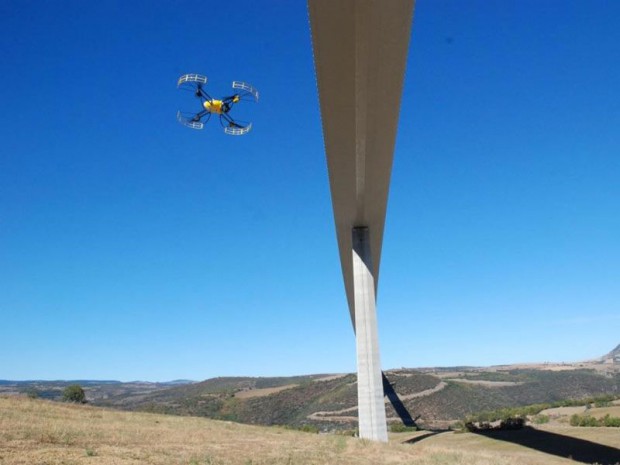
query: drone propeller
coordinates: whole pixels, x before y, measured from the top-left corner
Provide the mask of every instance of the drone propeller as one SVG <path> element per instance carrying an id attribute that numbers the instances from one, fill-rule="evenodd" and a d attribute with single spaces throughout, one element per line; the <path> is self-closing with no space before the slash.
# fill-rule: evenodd
<path id="1" fill-rule="evenodd" d="M 223 128 L 225 133 L 231 135 L 243 135 L 249 132 L 252 128 L 252 124 L 250 123 L 238 121 L 233 120 L 229 115 L 223 114 L 220 117 L 220 122 Z"/>
<path id="2" fill-rule="evenodd" d="M 198 86 L 202 86 L 202 84 L 206 84 L 207 82 L 207 77 L 202 75 L 196 74 L 185 74 L 180 77 L 177 84 L 177 87 L 180 87 L 183 83 L 190 82 L 196 82 Z"/>
<path id="3" fill-rule="evenodd" d="M 191 114 L 191 118 L 185 114 L 178 110 L 177 115 L 177 120 L 183 125 L 193 129 L 200 130 L 204 128 L 204 123 L 199 120 L 195 120 L 195 115 Z"/>
<path id="4" fill-rule="evenodd" d="M 211 100 L 211 98 L 207 92 L 202 88 L 208 81 L 207 77 L 202 75 L 196 74 L 185 74 L 178 79 L 177 86 L 179 88 L 186 91 L 191 91 L 196 97 L 207 100 Z"/>
<path id="5" fill-rule="evenodd" d="M 242 127 L 241 126 L 237 127 L 228 127 L 224 128 L 224 132 L 227 134 L 232 135 L 243 135 L 247 133 L 251 130 L 252 126 L 251 122 L 248 126 Z"/>
<path id="6" fill-rule="evenodd" d="M 238 81 L 233 81 L 232 86 L 233 89 L 238 89 L 243 91 L 242 96 L 252 96 L 257 103 L 259 99 L 259 94 L 257 89 L 256 89 L 251 85 L 244 82 Z"/>

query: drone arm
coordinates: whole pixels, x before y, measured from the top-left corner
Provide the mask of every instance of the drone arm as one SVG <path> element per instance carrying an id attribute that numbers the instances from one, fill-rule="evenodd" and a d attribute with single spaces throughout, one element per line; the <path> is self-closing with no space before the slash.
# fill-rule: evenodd
<path id="1" fill-rule="evenodd" d="M 201 87 L 200 88 L 199 86 L 198 91 L 200 94 L 200 96 L 209 101 L 213 100 L 209 94 Z"/>
<path id="2" fill-rule="evenodd" d="M 206 115 L 211 113 L 207 110 L 203 110 L 195 115 L 194 119 L 198 121 L 203 117 Z"/>
<path id="3" fill-rule="evenodd" d="M 225 97 L 222 99 L 223 103 L 227 104 L 230 108 L 231 107 L 235 104 L 241 101 L 241 99 L 240 95 L 236 94 L 234 95 Z"/>
<path id="4" fill-rule="evenodd" d="M 223 122 L 222 119 L 226 121 L 228 127 L 243 129 L 247 127 L 247 125 L 243 125 L 238 123 L 231 117 L 227 114 L 223 112 L 220 116 L 220 121 L 222 124 L 222 126 L 226 127 Z"/>
<path id="5" fill-rule="evenodd" d="M 222 113 L 221 115 L 220 113 L 220 123 L 221 123 L 223 127 L 235 125 L 236 124 L 232 118 L 226 113 Z M 226 121 L 227 125 L 224 124 L 224 121 Z"/>

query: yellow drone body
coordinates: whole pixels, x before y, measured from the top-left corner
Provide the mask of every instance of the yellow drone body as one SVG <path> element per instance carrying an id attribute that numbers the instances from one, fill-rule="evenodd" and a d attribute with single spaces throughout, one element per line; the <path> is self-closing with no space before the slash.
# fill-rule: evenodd
<path id="1" fill-rule="evenodd" d="M 203 106 L 206 110 L 210 112 L 210 113 L 221 114 L 223 113 L 223 101 L 221 100 L 217 100 L 213 99 L 215 100 L 206 100 L 203 102 Z"/>

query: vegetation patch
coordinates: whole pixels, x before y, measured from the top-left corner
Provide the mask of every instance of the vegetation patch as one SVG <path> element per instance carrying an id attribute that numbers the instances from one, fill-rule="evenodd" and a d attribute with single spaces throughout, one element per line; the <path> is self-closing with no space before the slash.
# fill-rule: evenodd
<path id="1" fill-rule="evenodd" d="M 81 386 L 77 384 L 73 384 L 66 387 L 63 392 L 63 399 L 65 402 L 84 403 L 86 402 L 86 398 L 84 390 Z"/>
<path id="2" fill-rule="evenodd" d="M 389 431 L 393 433 L 397 433 L 412 432 L 418 431 L 418 427 L 416 426 L 407 426 L 402 423 L 393 423 L 389 425 Z"/>
<path id="3" fill-rule="evenodd" d="M 575 414 L 571 416 L 570 421 L 571 426 L 586 427 L 620 427 L 620 417 L 613 417 L 608 414 L 601 418 L 597 418 L 590 415 L 581 415 Z"/>
<path id="4" fill-rule="evenodd" d="M 495 423 L 485 422 L 473 422 L 469 421 L 465 423 L 465 429 L 470 432 L 498 431 L 513 430 L 518 430 L 524 427 L 526 422 L 525 418 L 517 417 L 510 417 Z"/>
<path id="5" fill-rule="evenodd" d="M 581 399 L 569 399 L 548 403 L 535 404 L 519 407 L 503 408 L 471 415 L 466 417 L 465 422 L 478 423 L 485 422 L 489 423 L 507 420 L 511 418 L 520 418 L 535 417 L 544 410 L 561 407 L 586 406 L 610 403 L 619 396 L 603 395 L 602 396 L 592 397 Z M 537 423 L 545 423 L 549 421 L 548 415 L 540 415 Z"/>

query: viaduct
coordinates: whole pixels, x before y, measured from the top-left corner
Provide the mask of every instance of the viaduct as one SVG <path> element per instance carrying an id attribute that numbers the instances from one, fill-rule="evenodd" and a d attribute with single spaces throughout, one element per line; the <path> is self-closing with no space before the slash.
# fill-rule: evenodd
<path id="1" fill-rule="evenodd" d="M 314 57 L 331 193 L 341 265 L 349 309 L 356 337 L 359 429 L 359 437 L 377 441 L 388 441 L 377 326 L 376 299 L 386 209 L 403 82 L 415 0 L 308 0 Z"/>

